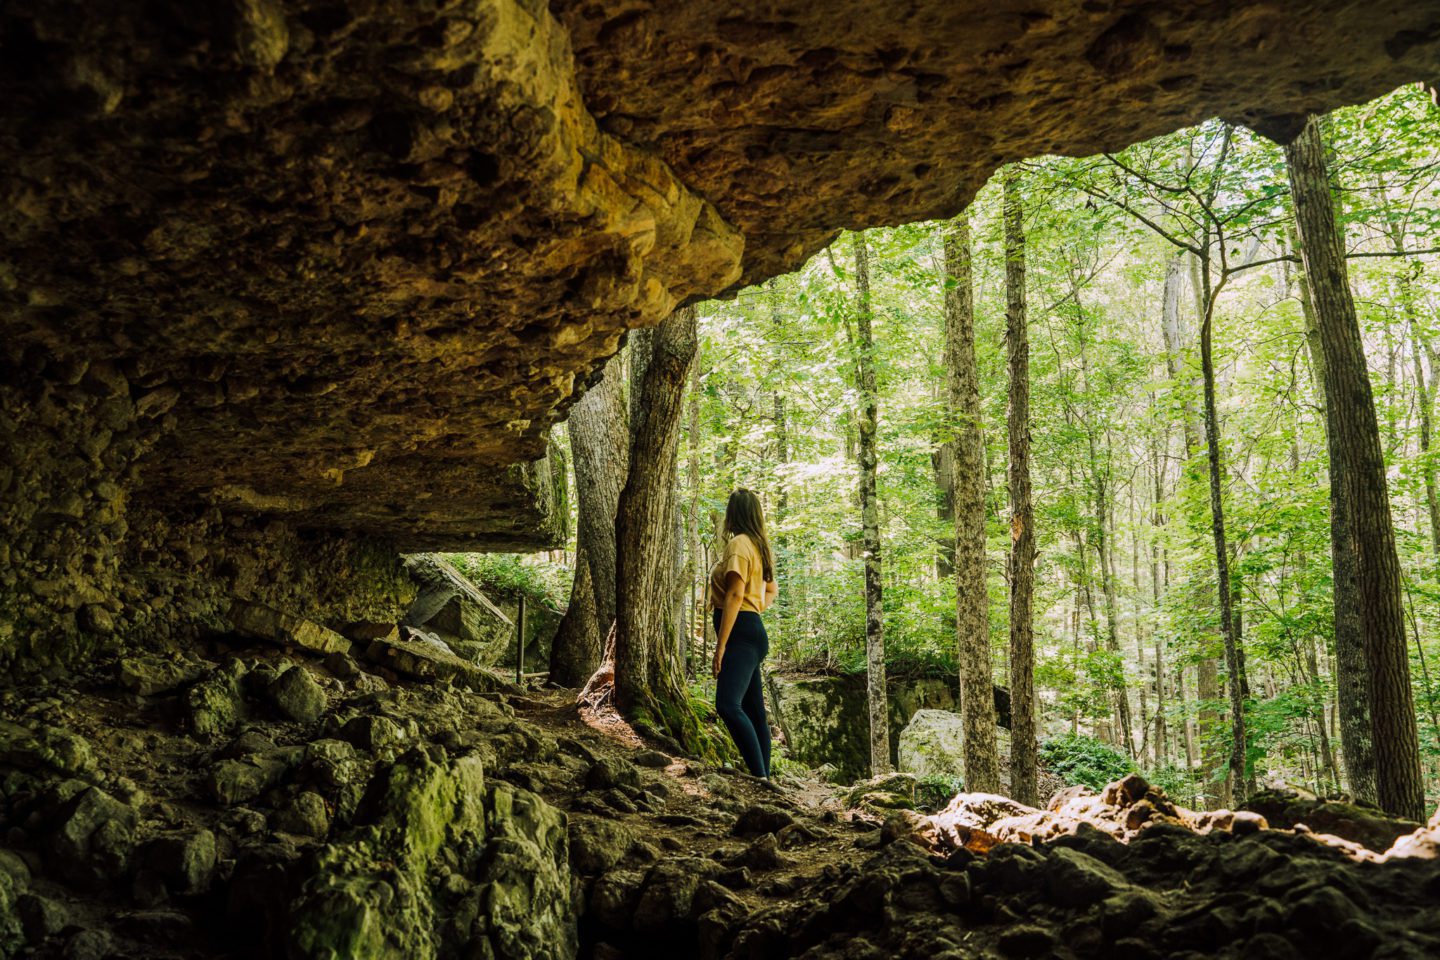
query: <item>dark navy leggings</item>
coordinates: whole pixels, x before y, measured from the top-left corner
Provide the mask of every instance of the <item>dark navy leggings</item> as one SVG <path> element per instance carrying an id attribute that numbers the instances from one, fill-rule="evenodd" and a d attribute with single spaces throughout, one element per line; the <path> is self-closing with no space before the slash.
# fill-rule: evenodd
<path id="1" fill-rule="evenodd" d="M 757 777 L 769 777 L 771 738 L 765 710 L 761 664 L 768 653 L 768 638 L 760 614 L 741 610 L 738 614 L 726 645 L 716 686 L 716 708 L 738 748 L 750 772 Z M 713 614 L 717 638 L 721 625 L 722 610 L 716 609 Z"/>

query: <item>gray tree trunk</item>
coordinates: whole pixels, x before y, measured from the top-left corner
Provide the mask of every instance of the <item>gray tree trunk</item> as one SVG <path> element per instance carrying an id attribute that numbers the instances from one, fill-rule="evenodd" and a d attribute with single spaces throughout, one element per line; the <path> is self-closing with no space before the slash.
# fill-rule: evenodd
<path id="1" fill-rule="evenodd" d="M 568 423 L 577 492 L 578 510 L 576 569 L 571 603 L 559 627 L 551 649 L 550 680 L 562 686 L 583 686 L 600 662 L 602 644 L 615 618 L 616 572 L 615 521 L 618 500 L 627 473 L 629 438 L 623 394 L 622 361 L 612 357 L 601 380 L 592 386 L 572 409 Z M 584 597 L 586 591 L 592 592 L 587 602 Z"/>
<path id="2" fill-rule="evenodd" d="M 631 385 L 637 421 L 632 426 L 629 470 L 618 504 L 615 533 L 617 552 L 615 679 L 615 706 L 639 729 L 666 733 L 688 748 L 699 749 L 701 738 L 697 719 L 690 709 L 669 623 L 675 612 L 672 590 L 673 566 L 672 540 L 675 535 L 675 483 L 680 415 L 689 370 L 697 349 L 697 321 L 692 307 L 678 309 L 640 342 L 647 356 L 632 359 L 632 374 L 642 377 Z"/>
<path id="3" fill-rule="evenodd" d="M 867 693 L 871 773 L 878 776 L 891 770 L 888 728 L 888 704 L 886 686 L 882 606 L 881 547 L 879 528 L 877 475 L 878 386 L 875 369 L 868 250 L 863 232 L 852 234 L 857 286 L 857 379 L 861 410 L 858 418 L 860 483 L 866 612 Z"/>
<path id="4" fill-rule="evenodd" d="M 1343 235 L 1337 226 L 1322 138 L 1316 118 L 1310 117 L 1299 137 L 1285 151 L 1308 284 L 1324 359 L 1327 431 L 1330 456 L 1337 660 L 1340 647 L 1362 646 L 1369 688 L 1370 745 L 1374 753 L 1375 799 L 1383 811 L 1416 820 L 1424 818 L 1424 795 L 1397 558 L 1385 468 L 1365 354 L 1346 273 Z M 1346 742 L 1347 769 L 1351 752 Z"/>
<path id="5" fill-rule="evenodd" d="M 964 213 L 947 227 L 943 236 L 945 268 L 948 279 L 944 300 L 946 333 L 947 409 L 951 429 L 952 503 L 955 537 L 953 564 L 956 587 L 956 622 L 961 708 L 964 731 L 964 769 L 966 790 L 989 792 L 999 791 L 999 767 L 992 688 L 986 558 L 984 450 L 975 343 L 969 225 Z"/>
<path id="6" fill-rule="evenodd" d="M 1013 166 L 1005 171 L 1003 207 L 1006 263 L 1006 342 L 1009 379 L 1007 413 L 1008 459 L 1007 479 L 1011 513 L 1011 544 L 1009 558 L 1009 655 L 1011 702 L 1011 794 L 1014 800 L 1032 806 L 1038 806 L 1037 741 L 1038 728 L 1034 679 L 1033 595 L 1036 548 L 1031 472 L 1029 340 L 1025 282 L 1026 256 L 1022 202 L 1017 175 Z M 985 665 L 989 664 L 988 629 L 984 639 Z M 970 355 L 973 364 L 973 324 Z M 982 549 L 984 544 L 983 522 L 980 533 Z"/>

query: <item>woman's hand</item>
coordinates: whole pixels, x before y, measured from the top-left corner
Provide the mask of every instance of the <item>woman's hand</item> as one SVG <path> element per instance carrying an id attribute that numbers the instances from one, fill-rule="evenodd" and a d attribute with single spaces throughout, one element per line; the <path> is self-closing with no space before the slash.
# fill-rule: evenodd
<path id="1" fill-rule="evenodd" d="M 774 580 L 765 582 L 763 609 L 768 609 L 775 601 L 778 597 L 778 583 Z"/>
<path id="2" fill-rule="evenodd" d="M 721 671 L 724 653 L 724 647 L 718 647 L 713 658 L 713 674 L 717 679 Z"/>

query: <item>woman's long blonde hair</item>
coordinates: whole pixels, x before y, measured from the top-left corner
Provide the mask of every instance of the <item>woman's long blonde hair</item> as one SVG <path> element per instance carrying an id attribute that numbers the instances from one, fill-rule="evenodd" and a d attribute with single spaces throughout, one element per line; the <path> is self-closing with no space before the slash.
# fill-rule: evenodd
<path id="1" fill-rule="evenodd" d="M 754 542 L 762 558 L 763 578 L 766 582 L 773 582 L 775 578 L 775 566 L 773 554 L 767 534 L 763 510 L 758 496 L 747 488 L 735 489 L 729 498 L 724 523 L 727 534 L 731 536 L 745 534 Z"/>

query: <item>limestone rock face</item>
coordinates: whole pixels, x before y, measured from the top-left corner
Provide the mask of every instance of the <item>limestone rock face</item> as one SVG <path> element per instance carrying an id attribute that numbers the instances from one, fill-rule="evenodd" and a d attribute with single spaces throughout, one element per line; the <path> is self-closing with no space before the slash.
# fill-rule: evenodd
<path id="1" fill-rule="evenodd" d="M 927 0 L 897 8 L 862 0 L 783 6 L 759 2 L 605 8 L 588 0 L 564 0 L 555 6 L 573 36 L 582 89 L 601 128 L 656 150 L 686 183 L 698 188 L 745 237 L 745 280 L 752 281 L 792 268 L 827 242 L 837 230 L 954 215 L 1000 164 L 1046 153 L 1082 155 L 1125 146 L 1217 115 L 1282 139 L 1295 134 L 1305 113 L 1368 99 L 1405 81 L 1431 77 L 1437 61 L 1436 11 L 1334 0 L 1292 6 L 1243 2 L 1155 5 L 1132 0 L 1110 3 L 1055 0 L 1021 6 Z"/>
<path id="2" fill-rule="evenodd" d="M 900 734 L 897 753 L 899 770 L 921 777 L 936 776 L 963 779 L 963 721 L 959 715 L 950 711 L 925 709 L 917 711 Z"/>
<path id="3" fill-rule="evenodd" d="M 1040 0 L 1022 8 L 966 0 L 920 0 L 900 8 L 867 0 L 804 5 L 501 0 L 409 4 L 386 0 L 256 0 L 214 5 L 14 0 L 0 25 L 0 521 L 0 656 L 78 655 L 118 633 L 161 633 L 219 613 L 219 599 L 260 569 L 323 557 L 340 574 L 359 542 L 406 550 L 546 546 L 563 537 L 563 474 L 546 438 L 627 330 L 657 323 L 675 307 L 796 266 L 840 229 L 954 214 L 999 164 L 1031 155 L 1115 148 L 1217 114 L 1284 136 L 1309 112 L 1360 101 L 1414 78 L 1433 78 L 1440 58 L 1440 17 L 1433 4 L 1323 0 L 1303 4 Z M 370 603 L 344 609 L 345 620 L 394 614 Z M 297 552 L 255 549 L 294 536 Z M 267 590 L 290 594 L 283 577 L 266 577 Z M 226 540 L 212 549 L 184 531 Z"/>

